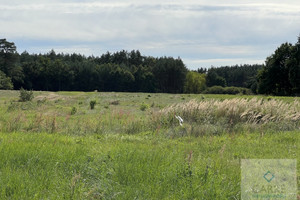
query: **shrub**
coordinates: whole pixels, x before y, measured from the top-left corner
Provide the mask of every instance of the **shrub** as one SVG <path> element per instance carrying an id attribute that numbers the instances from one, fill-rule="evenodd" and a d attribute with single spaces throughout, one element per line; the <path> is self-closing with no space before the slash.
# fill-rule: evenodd
<path id="1" fill-rule="evenodd" d="M 140 110 L 143 111 L 144 111 L 149 108 L 149 105 L 144 103 L 140 105 Z"/>
<path id="2" fill-rule="evenodd" d="M 71 114 L 71 115 L 75 115 L 77 112 L 77 108 L 76 107 L 72 107 Z"/>
<path id="3" fill-rule="evenodd" d="M 91 102 L 90 100 L 90 109 L 93 110 L 94 109 L 96 104 L 96 100 L 92 100 Z"/>
<path id="4" fill-rule="evenodd" d="M 238 94 L 242 92 L 241 88 L 233 87 L 227 87 L 225 88 L 224 89 L 224 94 Z"/>
<path id="5" fill-rule="evenodd" d="M 238 87 L 226 87 L 216 86 L 212 86 L 214 87 L 210 87 L 206 89 L 203 93 L 208 94 L 230 94 L 234 95 L 237 94 L 241 94 L 248 95 L 252 93 L 250 89 L 246 88 Z"/>
<path id="6" fill-rule="evenodd" d="M 33 91 L 29 91 L 25 90 L 22 88 L 21 87 L 20 92 L 19 101 L 22 102 L 30 101 L 34 98 L 33 93 Z"/>
<path id="7" fill-rule="evenodd" d="M 210 87 L 206 89 L 203 93 L 208 94 L 224 94 L 224 88 L 221 86 L 212 86 L 214 87 Z"/>

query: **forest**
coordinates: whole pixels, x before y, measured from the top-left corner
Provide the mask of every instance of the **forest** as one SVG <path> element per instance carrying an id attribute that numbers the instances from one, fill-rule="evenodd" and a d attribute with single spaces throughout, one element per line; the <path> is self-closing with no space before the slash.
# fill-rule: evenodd
<path id="1" fill-rule="evenodd" d="M 100 56 L 87 56 L 75 53 L 71 54 L 57 53 L 53 50 L 45 54 L 30 54 L 24 50 L 20 55 L 14 42 L 10 42 L 5 39 L 0 39 L 0 89 L 18 89 L 23 88 L 29 90 L 56 91 L 104 91 L 127 92 L 184 93 L 209 93 L 210 88 L 217 86 L 224 87 L 246 88 L 254 94 L 259 94 L 291 96 L 296 96 L 300 94 L 300 38 L 295 45 L 288 43 L 282 44 L 272 55 L 267 58 L 264 65 L 240 65 L 205 68 L 200 68 L 197 70 L 189 70 L 180 58 L 166 57 L 159 57 L 145 56 L 138 50 L 127 51 L 123 50 L 115 53 L 108 52 Z"/>

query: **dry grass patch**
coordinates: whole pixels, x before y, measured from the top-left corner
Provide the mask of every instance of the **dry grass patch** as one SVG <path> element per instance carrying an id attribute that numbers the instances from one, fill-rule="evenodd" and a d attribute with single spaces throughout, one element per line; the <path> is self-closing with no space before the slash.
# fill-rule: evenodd
<path id="1" fill-rule="evenodd" d="M 183 118 L 186 124 L 196 123 L 199 124 L 218 124 L 222 123 L 227 126 L 233 126 L 237 124 L 257 124 L 264 125 L 270 123 L 288 123 L 299 124 L 300 118 L 300 103 L 296 100 L 290 103 L 285 102 L 281 100 L 272 99 L 268 100 L 253 98 L 254 99 L 249 99 L 233 98 L 235 99 L 215 100 L 208 100 L 200 101 L 192 100 L 188 102 L 175 104 L 161 110 L 155 119 L 162 121 L 166 124 L 175 124 L 177 122 L 174 116 L 179 115 Z"/>

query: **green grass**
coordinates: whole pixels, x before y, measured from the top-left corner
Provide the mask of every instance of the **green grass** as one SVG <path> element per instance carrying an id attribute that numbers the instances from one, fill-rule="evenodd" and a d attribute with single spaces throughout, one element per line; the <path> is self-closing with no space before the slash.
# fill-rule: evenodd
<path id="1" fill-rule="evenodd" d="M 0 133 L 0 199 L 119 199 L 240 199 L 240 159 L 299 159 L 299 132 L 284 132 L 271 135 L 247 134 L 204 137 L 189 137 L 170 139 L 150 133 L 143 133 L 136 135 L 113 135 L 67 136 L 56 134 L 48 134 Z M 297 168 L 299 172 L 300 166 L 298 161 Z"/>
<path id="2" fill-rule="evenodd" d="M 241 159 L 299 159 L 300 121 L 291 121 L 273 118 L 263 123 L 250 123 L 239 118 L 239 111 L 229 112 L 231 104 L 227 102 L 227 107 L 223 107 L 221 103 L 227 98 L 238 102 L 237 98 L 256 99 L 260 102 L 256 106 L 259 112 L 260 104 L 267 105 L 271 102 L 275 105 L 283 105 L 297 114 L 299 107 L 292 103 L 300 99 L 291 97 L 243 96 L 233 95 L 171 94 L 79 92 L 34 92 L 35 99 L 31 102 L 18 102 L 19 95 L 18 91 L 0 91 L 0 199 L 240 199 Z M 194 112 L 184 109 L 180 110 L 172 104 L 187 105 L 194 99 L 199 103 L 217 101 L 221 106 L 214 111 Z M 174 112 L 179 113 L 184 119 L 184 126 L 180 127 L 174 117 Z M 278 117 L 282 112 L 275 107 L 271 114 Z M 92 111 L 89 103 L 94 99 L 98 102 Z M 298 161 L 297 167 L 298 185 L 300 164 Z M 268 114 L 268 109 L 264 109 L 261 114 Z"/>
<path id="3" fill-rule="evenodd" d="M 179 125 L 172 119 L 168 119 L 169 121 L 162 124 L 159 120 L 152 120 L 158 117 L 161 110 L 175 103 L 187 103 L 194 99 L 197 101 L 209 101 L 216 100 L 221 102 L 227 99 L 235 99 L 242 98 L 251 99 L 255 96 L 221 95 L 169 94 L 129 93 L 113 93 L 91 92 L 87 93 L 81 92 L 60 92 L 56 93 L 50 92 L 34 92 L 35 97 L 32 102 L 18 102 L 18 91 L 0 91 L 0 131 L 5 132 L 12 132 L 16 131 L 27 132 L 54 132 L 71 135 L 81 135 L 107 133 L 125 133 L 136 134 L 142 131 L 161 131 L 161 127 L 168 129 L 163 131 L 170 132 L 174 132 L 174 125 Z M 205 123 L 205 126 L 193 123 L 194 120 L 186 119 L 194 129 L 189 128 L 188 132 L 196 135 L 205 133 L 212 134 L 223 134 L 223 132 L 242 132 L 253 129 L 255 131 L 261 130 L 266 131 L 271 127 L 276 130 L 283 131 L 295 129 L 299 125 L 296 123 L 279 123 L 275 126 L 262 124 L 264 126 L 237 124 L 232 125 L 225 119 L 218 117 L 217 124 Z M 257 99 L 263 98 L 267 101 L 274 99 L 287 103 L 291 103 L 300 98 L 286 97 L 268 97 L 256 96 Z M 90 102 L 95 100 L 97 103 L 94 110 L 90 110 Z M 76 113 L 71 112 L 76 108 Z"/>

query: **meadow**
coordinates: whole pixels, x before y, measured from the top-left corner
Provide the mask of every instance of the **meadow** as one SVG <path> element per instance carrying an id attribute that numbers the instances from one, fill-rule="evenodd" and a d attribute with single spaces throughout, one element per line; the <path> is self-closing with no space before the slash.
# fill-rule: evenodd
<path id="1" fill-rule="evenodd" d="M 0 91 L 0 199 L 240 199 L 241 181 L 240 167 L 241 159 L 298 159 L 300 142 L 300 98 L 292 97 L 276 97 L 266 96 L 173 94 L 78 92 L 34 92 L 35 99 L 28 102 L 19 102 L 19 91 Z M 181 127 L 174 115 L 179 115 L 185 120 Z M 298 186 L 300 165 L 298 161 L 297 166 Z"/>

